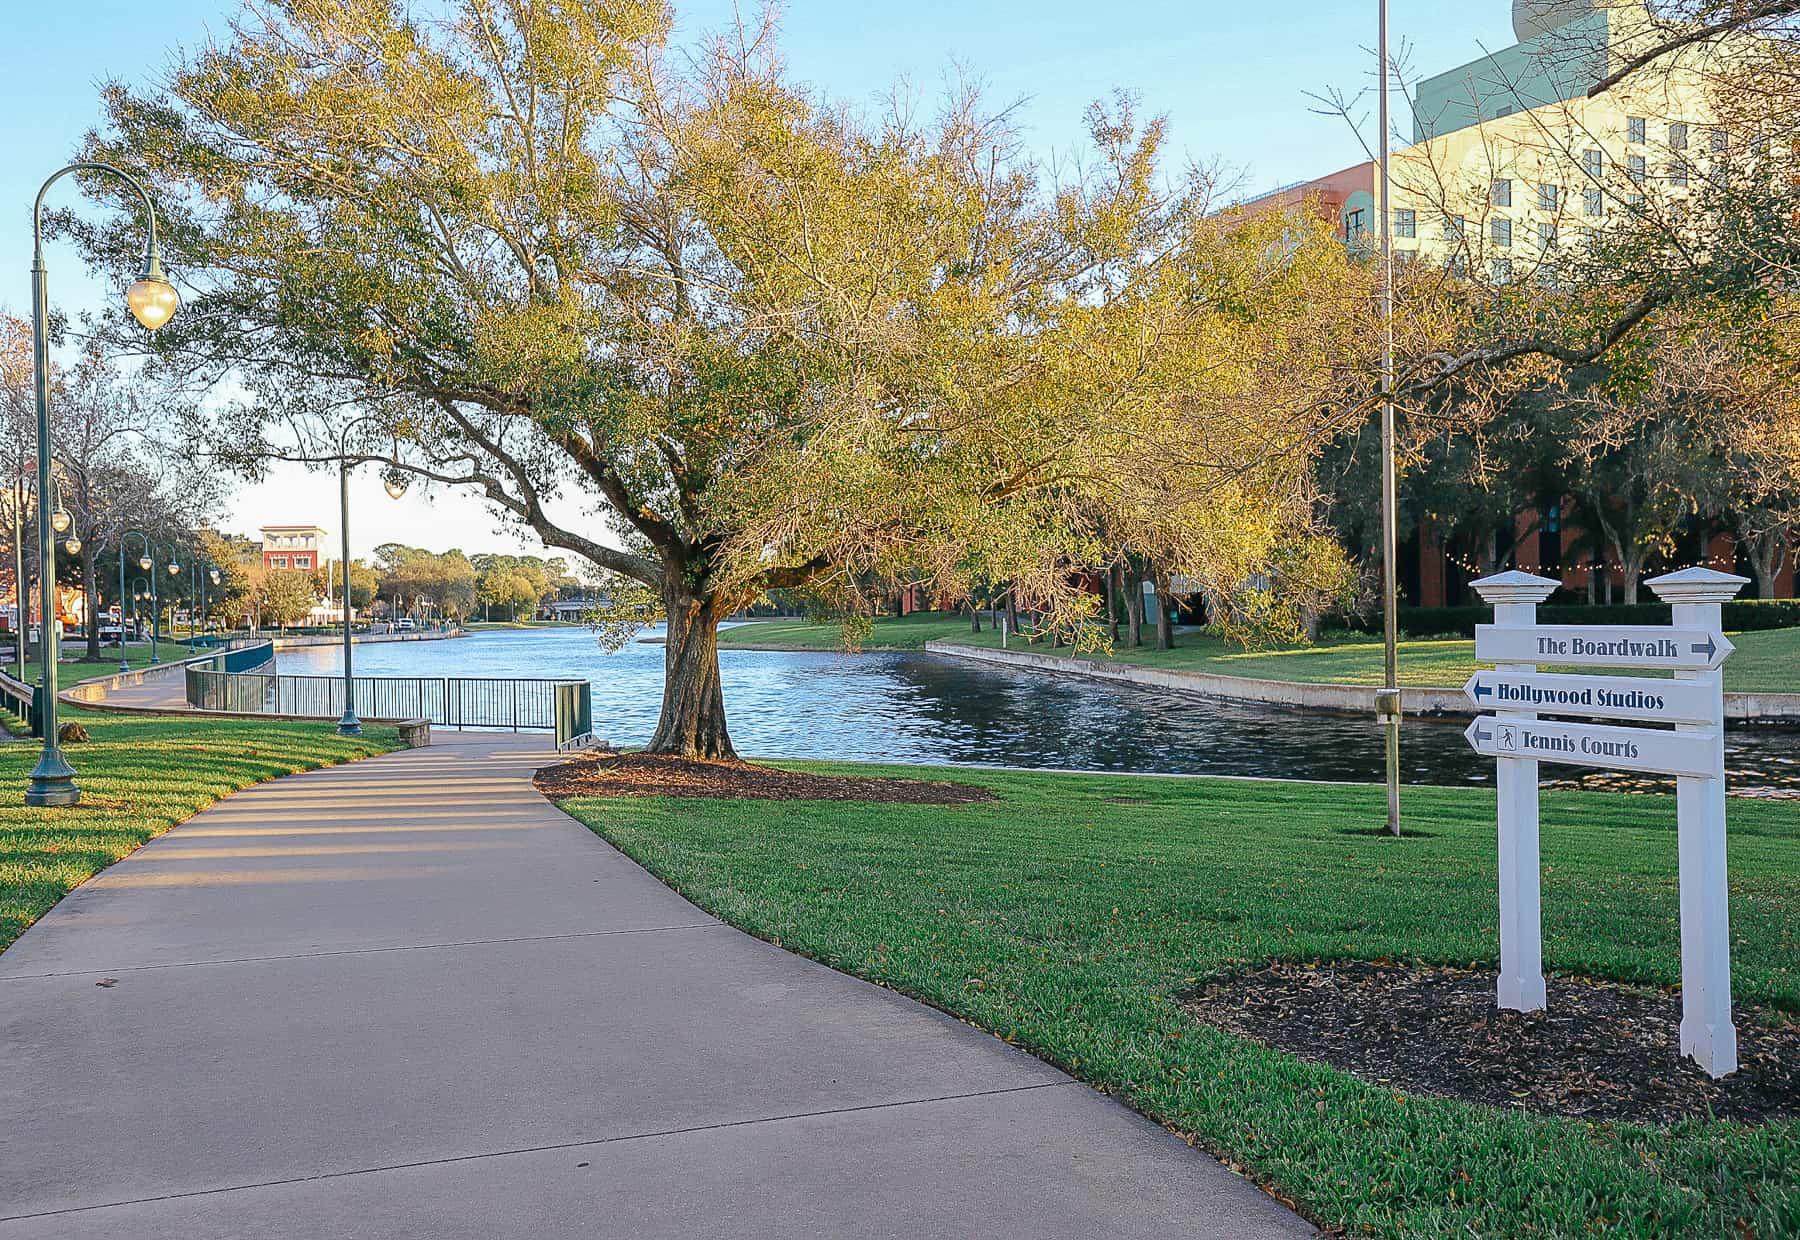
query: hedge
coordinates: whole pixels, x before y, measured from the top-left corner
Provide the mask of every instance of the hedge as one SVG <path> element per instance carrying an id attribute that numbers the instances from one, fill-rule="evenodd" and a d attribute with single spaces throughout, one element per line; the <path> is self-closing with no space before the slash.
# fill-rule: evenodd
<path id="1" fill-rule="evenodd" d="M 1565 625 L 1663 625 L 1671 622 L 1671 607 L 1663 602 L 1626 605 L 1540 604 L 1536 615 L 1541 623 Z M 1407 637 L 1472 637 L 1477 624 L 1492 622 L 1492 606 L 1472 606 L 1429 608 L 1401 607 L 1398 618 L 1399 633 Z M 1800 599 L 1740 600 L 1723 604 L 1723 626 L 1726 631 L 1738 632 L 1800 627 Z M 1380 613 L 1364 616 L 1331 618 L 1324 627 L 1362 633 L 1379 633 L 1382 628 Z"/>

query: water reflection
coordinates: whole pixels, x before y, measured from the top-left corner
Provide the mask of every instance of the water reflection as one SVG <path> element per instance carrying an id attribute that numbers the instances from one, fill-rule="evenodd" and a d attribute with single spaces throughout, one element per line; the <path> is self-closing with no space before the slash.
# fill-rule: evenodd
<path id="1" fill-rule="evenodd" d="M 923 655 L 725 651 L 720 658 L 731 733 L 746 754 L 833 759 L 1374 781 L 1382 774 L 1382 732 L 1374 720 L 1213 701 L 1068 677 L 1043 676 Z M 379 675 L 586 677 L 593 685 L 596 732 L 617 744 L 640 744 L 651 735 L 661 701 L 662 650 L 642 642 L 608 655 L 584 629 L 501 631 L 452 641 L 358 647 L 358 674 Z M 1800 733 L 1781 729 L 1729 730 L 1726 754 L 1734 791 L 1800 795 Z M 1472 754 L 1462 736 L 1462 723 L 1407 722 L 1403 729 L 1404 778 L 1411 783 L 1476 784 L 1492 782 L 1493 762 Z M 341 668 L 335 647 L 282 653 L 281 671 L 330 675 Z M 1582 774 L 1571 768 L 1544 767 L 1547 780 L 1642 778 Z"/>

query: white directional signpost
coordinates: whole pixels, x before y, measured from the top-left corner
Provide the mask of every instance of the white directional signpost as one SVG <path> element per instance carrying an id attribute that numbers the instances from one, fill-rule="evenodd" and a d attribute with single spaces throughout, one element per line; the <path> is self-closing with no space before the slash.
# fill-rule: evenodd
<path id="1" fill-rule="evenodd" d="M 1536 625 L 1536 607 L 1558 587 L 1555 580 L 1513 570 L 1472 583 L 1495 610 L 1495 623 L 1476 627 L 1476 659 L 1498 666 L 1475 674 L 1465 686 L 1465 694 L 1483 710 L 1466 732 L 1472 748 L 1496 759 L 1499 806 L 1501 957 L 1497 999 L 1502 1008 L 1531 1012 L 1547 1006 L 1541 956 L 1538 765 L 1539 761 L 1677 775 L 1683 1000 L 1680 1048 L 1716 1078 L 1737 1070 L 1736 1034 L 1731 1018 L 1726 865 L 1722 674 L 1718 669 L 1734 648 L 1720 631 L 1723 603 L 1736 595 L 1748 579 L 1692 567 L 1646 582 L 1673 610 L 1671 626 Z M 1674 679 L 1539 673 L 1539 664 L 1674 671 Z M 1631 727 L 1585 722 L 1592 717 L 1669 726 Z M 1578 719 L 1541 719 L 1540 713 Z"/>

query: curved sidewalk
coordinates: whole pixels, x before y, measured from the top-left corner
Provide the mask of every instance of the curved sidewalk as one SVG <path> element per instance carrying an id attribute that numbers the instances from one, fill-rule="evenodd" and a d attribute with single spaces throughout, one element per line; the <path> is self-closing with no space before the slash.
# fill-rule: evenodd
<path id="1" fill-rule="evenodd" d="M 452 732 L 427 748 L 274 781 L 234 795 L 85 883 L 0 958 L 0 1237 L 534 1237 L 1250 1237 L 1312 1234 L 1300 1219 L 1160 1128 L 1000 1041 L 903 998 L 781 951 L 710 919 L 537 795 L 529 775 L 550 754 L 539 740 Z"/>

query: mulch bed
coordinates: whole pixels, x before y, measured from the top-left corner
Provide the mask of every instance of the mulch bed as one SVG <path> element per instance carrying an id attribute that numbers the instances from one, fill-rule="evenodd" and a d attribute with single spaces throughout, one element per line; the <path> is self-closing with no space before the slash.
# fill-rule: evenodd
<path id="1" fill-rule="evenodd" d="M 1400 1090 L 1594 1120 L 1629 1120 L 1665 1125 L 1687 1117 L 1712 1115 L 1748 1123 L 1800 1115 L 1800 1023 L 1737 1008 L 1740 1071 L 1717 1082 L 1678 1052 L 1680 996 L 1596 981 L 1548 978 L 1548 1011 L 1527 1015 L 1495 1007 L 1495 971 L 1345 962 L 1315 966 L 1283 964 L 1217 981 L 1191 995 L 1186 1006 L 1195 1017 L 1212 1026 Z"/>
<path id="2" fill-rule="evenodd" d="M 833 776 L 789 771 L 741 762 L 716 762 L 632 753 L 599 753 L 539 770 L 535 781 L 538 788 L 552 798 L 591 796 L 654 796 L 765 800 L 822 800 L 934 805 L 957 805 L 997 800 L 988 788 L 972 784 L 896 778 Z"/>

